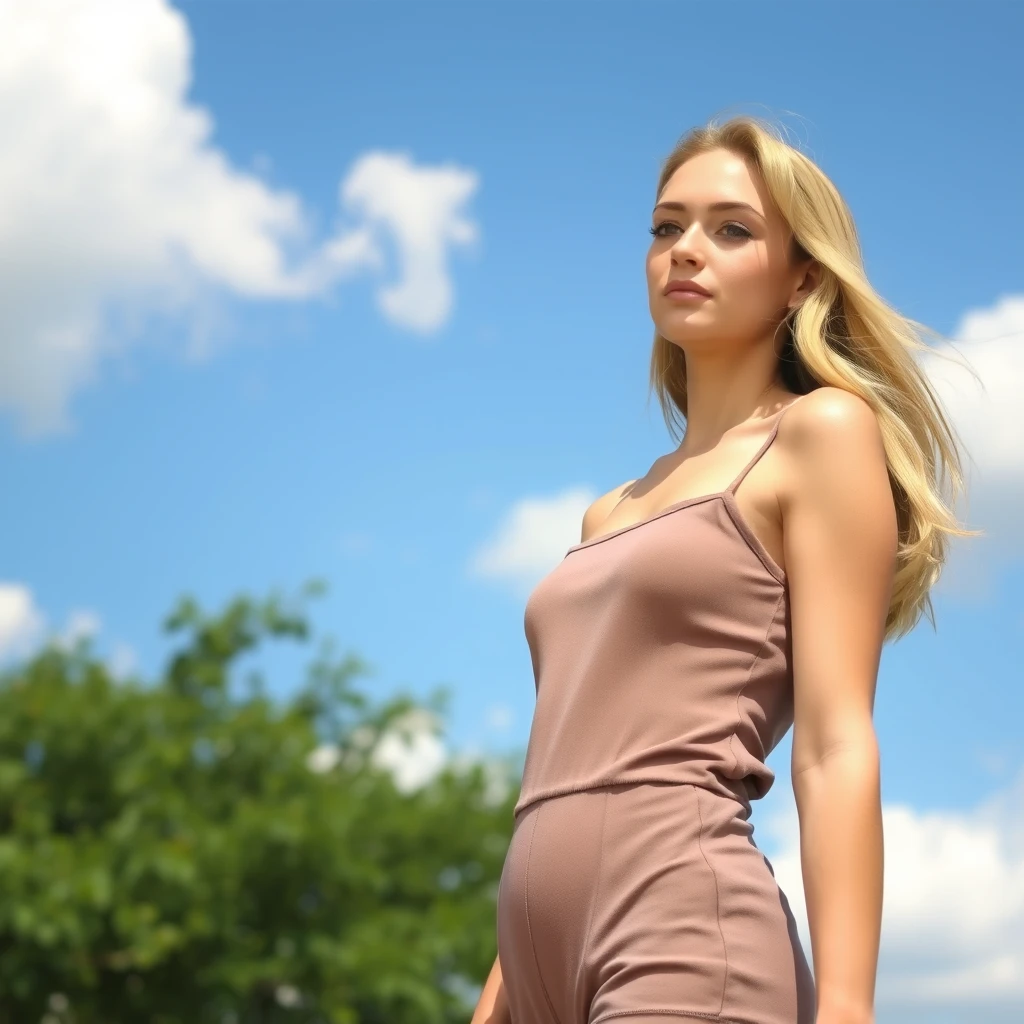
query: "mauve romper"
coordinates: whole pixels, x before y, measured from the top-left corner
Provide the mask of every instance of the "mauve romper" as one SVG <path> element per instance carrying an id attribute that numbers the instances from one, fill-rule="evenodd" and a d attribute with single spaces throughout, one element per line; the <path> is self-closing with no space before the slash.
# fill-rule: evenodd
<path id="1" fill-rule="evenodd" d="M 787 578 L 740 515 L 735 489 L 775 438 L 785 407 L 777 412 L 768 438 L 725 491 L 681 500 L 643 520 L 574 545 L 528 597 L 524 619 L 537 693 L 514 829 L 499 884 L 497 908 L 498 953 L 514 1024 L 595 1024 L 612 1020 L 664 1024 L 671 1018 L 719 1021 L 723 1024 L 813 1024 L 816 1006 L 814 982 L 787 899 L 752 835 L 751 801 L 765 796 L 775 777 L 764 762 L 794 722 Z"/>

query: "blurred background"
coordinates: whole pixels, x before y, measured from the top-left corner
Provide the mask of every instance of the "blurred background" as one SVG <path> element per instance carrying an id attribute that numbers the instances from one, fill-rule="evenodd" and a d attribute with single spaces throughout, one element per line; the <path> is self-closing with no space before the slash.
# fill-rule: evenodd
<path id="1" fill-rule="evenodd" d="M 933 597 L 936 619 L 883 650 L 875 714 L 883 761 L 886 892 L 877 1024 L 1007 1024 L 1024 1019 L 1024 539 L 1024 278 L 1020 51 L 1024 8 L 1013 2 L 945 3 L 383 2 L 330 0 L 0 0 L 0 517 L 0 1023 L 405 1024 L 467 1022 L 495 953 L 494 905 L 535 697 L 522 619 L 526 595 L 577 539 L 586 505 L 675 446 L 646 387 L 652 335 L 643 267 L 659 163 L 685 130 L 712 117 L 748 112 L 776 120 L 840 187 L 857 220 L 869 276 L 888 302 L 943 334 L 925 361 L 967 452 L 969 500 L 957 512 L 985 537 L 958 542 Z M 777 781 L 754 811 L 755 835 L 797 913 L 808 950 L 787 737 L 768 759 Z"/>

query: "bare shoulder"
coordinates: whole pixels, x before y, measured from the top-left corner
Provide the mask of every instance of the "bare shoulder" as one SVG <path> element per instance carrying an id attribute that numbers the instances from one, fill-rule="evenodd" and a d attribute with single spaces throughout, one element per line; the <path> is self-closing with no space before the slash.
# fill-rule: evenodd
<path id="1" fill-rule="evenodd" d="M 586 541 L 602 524 L 612 509 L 637 480 L 633 479 L 617 486 L 594 500 L 586 510 L 583 517 L 581 533 L 581 543 Z"/>
<path id="2" fill-rule="evenodd" d="M 782 471 L 779 499 L 783 509 L 801 495 L 828 487 L 834 499 L 858 496 L 867 484 L 877 494 L 881 483 L 887 484 L 886 455 L 879 423 L 871 405 L 861 397 L 837 387 L 823 386 L 797 400 L 782 417 L 777 440 Z"/>
<path id="3" fill-rule="evenodd" d="M 781 441 L 785 434 L 796 437 L 821 436 L 824 431 L 830 434 L 829 441 L 858 434 L 862 440 L 873 434 L 880 438 L 876 415 L 870 404 L 859 396 L 838 387 L 822 386 L 803 396 L 793 404 L 793 408 L 783 416 L 779 436 Z"/>
<path id="4" fill-rule="evenodd" d="M 798 804 L 809 791 L 802 774 L 842 749 L 873 757 L 877 750 L 872 721 L 877 673 L 897 566 L 898 522 L 880 425 L 870 403 L 840 388 L 824 387 L 801 398 L 783 417 L 778 429 L 780 484 L 786 571 L 790 597 L 794 707 L 792 777 Z"/>

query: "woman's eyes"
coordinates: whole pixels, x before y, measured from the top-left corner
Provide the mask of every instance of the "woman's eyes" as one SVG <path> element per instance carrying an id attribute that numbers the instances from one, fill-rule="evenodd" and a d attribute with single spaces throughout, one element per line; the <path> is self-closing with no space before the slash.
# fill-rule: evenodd
<path id="1" fill-rule="evenodd" d="M 729 222 L 723 225 L 722 231 L 728 228 L 738 228 L 743 233 L 740 235 L 733 235 L 732 237 L 748 238 L 752 237 L 751 233 L 741 224 L 734 222 Z M 669 227 L 678 227 L 671 222 L 663 222 L 663 223 L 649 229 L 649 233 L 656 237 L 665 237 L 660 228 Z"/>

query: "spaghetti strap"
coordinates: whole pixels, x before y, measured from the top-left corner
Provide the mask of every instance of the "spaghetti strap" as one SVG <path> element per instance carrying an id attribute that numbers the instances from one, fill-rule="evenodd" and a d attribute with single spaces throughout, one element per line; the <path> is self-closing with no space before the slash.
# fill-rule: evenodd
<path id="1" fill-rule="evenodd" d="M 750 470 L 757 462 L 775 439 L 784 414 L 792 406 L 801 400 L 805 395 L 801 395 L 774 414 L 775 422 L 768 436 L 753 456 L 743 468 L 726 490 L 731 494 L 735 494 L 736 489 Z"/>

